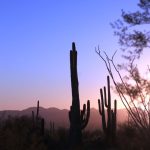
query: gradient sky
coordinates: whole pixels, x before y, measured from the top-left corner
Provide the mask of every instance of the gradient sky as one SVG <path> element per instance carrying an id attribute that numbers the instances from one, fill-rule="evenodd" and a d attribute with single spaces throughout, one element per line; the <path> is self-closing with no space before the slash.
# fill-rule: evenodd
<path id="1" fill-rule="evenodd" d="M 0 110 L 7 109 L 19 109 L 19 110 L 36 105 L 37 100 L 40 100 L 40 105 L 47 108 L 50 107 L 69 108 L 71 104 L 71 90 L 70 75 L 69 52 L 71 48 L 71 43 L 75 41 L 78 52 L 78 70 L 79 82 L 80 98 L 81 104 L 85 103 L 87 99 L 91 99 L 91 106 L 97 108 L 97 100 L 99 97 L 99 88 L 104 86 L 106 83 L 106 78 L 107 72 L 104 63 L 100 59 L 95 52 L 95 47 L 99 45 L 104 50 L 111 56 L 115 50 L 119 48 L 117 42 L 117 38 L 113 36 L 113 30 L 110 25 L 110 23 L 121 17 L 121 9 L 128 11 L 132 11 L 137 10 L 137 4 L 138 0 L 68 0 L 1 0 L 0 3 Z"/>

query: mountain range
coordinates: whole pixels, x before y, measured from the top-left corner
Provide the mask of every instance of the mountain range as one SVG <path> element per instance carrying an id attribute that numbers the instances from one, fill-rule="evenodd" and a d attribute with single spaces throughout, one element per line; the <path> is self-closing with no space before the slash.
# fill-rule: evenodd
<path id="1" fill-rule="evenodd" d="M 70 110 L 64 109 L 60 109 L 52 107 L 53 108 L 45 108 L 41 107 L 40 106 L 39 111 L 40 116 L 44 118 L 46 123 L 46 127 L 49 128 L 50 124 L 50 122 L 54 122 L 55 128 L 69 128 L 69 122 L 68 111 Z M 6 110 L 0 111 L 0 119 L 2 120 L 6 119 L 10 116 L 14 117 L 17 116 L 31 116 L 32 114 L 32 112 L 33 110 L 35 114 L 36 112 L 36 107 L 31 107 L 20 111 L 18 110 Z M 90 130 L 100 129 L 102 124 L 101 121 L 101 117 L 97 109 L 93 108 L 91 108 L 90 117 L 88 124 L 86 128 L 87 130 L 91 129 Z M 125 122 L 127 119 L 127 113 L 125 109 L 118 109 L 117 112 L 117 123 L 119 124 Z"/>

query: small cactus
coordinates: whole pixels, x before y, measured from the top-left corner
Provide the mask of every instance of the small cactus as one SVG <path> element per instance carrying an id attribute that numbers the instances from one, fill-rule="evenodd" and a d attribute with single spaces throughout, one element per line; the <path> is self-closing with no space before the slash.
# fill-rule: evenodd
<path id="1" fill-rule="evenodd" d="M 37 107 L 36 118 L 36 122 L 38 120 L 39 116 L 39 99 L 37 103 Z"/>
<path id="2" fill-rule="evenodd" d="M 35 118 L 34 111 L 32 111 L 32 114 L 33 128 L 36 132 L 37 131 L 43 135 L 44 135 L 45 125 L 45 123 L 44 118 L 39 117 L 39 101 L 37 101 L 36 117 Z"/>
<path id="3" fill-rule="evenodd" d="M 86 104 L 83 105 L 83 110 L 81 110 L 80 119 L 81 117 L 81 129 L 84 129 L 87 125 L 89 120 L 90 114 L 90 102 L 88 99 L 87 103 L 87 107 L 86 109 Z"/>

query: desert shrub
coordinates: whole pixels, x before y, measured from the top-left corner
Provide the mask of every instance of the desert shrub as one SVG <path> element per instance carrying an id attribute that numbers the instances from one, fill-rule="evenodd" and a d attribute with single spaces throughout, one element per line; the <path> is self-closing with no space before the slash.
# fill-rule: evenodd
<path id="1" fill-rule="evenodd" d="M 121 125 L 120 125 L 118 129 L 117 136 L 117 141 L 118 149 L 121 150 L 148 150 L 150 149 L 150 145 L 149 141 L 150 137 L 150 131 L 149 129 L 141 128 L 140 129 L 135 126 L 133 125 L 135 124 L 129 124 L 125 123 Z"/>
<path id="2" fill-rule="evenodd" d="M 15 118 L 10 117 L 6 120 L 1 121 L 0 124 L 0 150 L 54 150 L 66 150 L 68 149 L 69 135 L 69 130 L 67 129 L 61 128 L 57 129 L 52 136 L 47 128 L 43 136 L 40 132 L 36 131 L 38 130 L 33 128 L 32 118 L 24 116 L 22 117 L 13 117 Z M 150 135 L 150 130 L 149 128 L 143 129 L 138 129 L 134 124 L 130 123 L 130 124 L 125 123 L 121 125 L 119 125 L 117 132 L 117 147 L 114 148 L 117 150 L 149 150 L 150 148 L 150 141 L 149 143 Z M 86 131 L 86 129 L 83 133 L 83 144 L 77 149 L 84 150 L 92 150 L 105 149 L 107 150 L 108 148 L 107 142 L 105 141 L 105 137 L 102 131 L 100 130 L 90 131 Z"/>
<path id="3" fill-rule="evenodd" d="M 47 150 L 51 147 L 52 148 L 54 148 L 54 145 L 52 141 L 48 136 L 39 134 L 40 133 L 33 129 L 32 119 L 26 116 L 21 116 L 23 117 L 13 117 L 15 118 L 10 117 L 6 120 L 4 120 L 1 122 L 0 131 L 0 150 L 39 150 Z"/>

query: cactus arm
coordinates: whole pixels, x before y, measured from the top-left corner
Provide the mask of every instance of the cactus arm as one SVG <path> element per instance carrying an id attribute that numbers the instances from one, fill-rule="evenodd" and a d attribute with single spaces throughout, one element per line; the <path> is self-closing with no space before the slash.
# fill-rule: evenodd
<path id="1" fill-rule="evenodd" d="M 83 111 L 82 109 L 80 115 L 81 121 L 81 122 L 85 120 L 86 107 L 86 104 L 83 105 Z"/>
<path id="2" fill-rule="evenodd" d="M 83 105 L 83 110 L 82 111 L 84 115 L 86 111 L 86 104 Z"/>
<path id="3" fill-rule="evenodd" d="M 105 107 L 108 108 L 107 98 L 106 93 L 106 87 L 104 85 L 104 95 Z"/>
<path id="4" fill-rule="evenodd" d="M 112 115 L 112 128 L 114 134 L 116 130 L 116 121 L 117 117 L 116 119 L 117 111 L 117 101 L 115 99 L 114 104 L 114 110 L 111 111 Z"/>
<path id="5" fill-rule="evenodd" d="M 115 143 L 116 143 L 116 135 L 117 125 L 116 121 L 117 123 L 116 111 L 117 113 L 117 102 L 115 99 L 114 104 L 114 111 L 112 111 L 112 142 Z"/>
<path id="6" fill-rule="evenodd" d="M 105 115 L 104 102 L 103 91 L 104 90 L 100 89 L 101 100 L 102 110 L 102 116 L 101 114 L 102 118 L 102 124 L 104 132 L 106 133 L 107 128 L 106 127 L 106 122 Z"/>
<path id="7" fill-rule="evenodd" d="M 100 99 L 98 99 L 98 102 L 99 114 L 102 115 L 102 111 Z"/>
<path id="8" fill-rule="evenodd" d="M 87 104 L 87 109 L 86 111 L 86 106 L 84 103 L 83 107 L 83 111 L 82 111 L 84 114 L 82 118 L 80 119 L 82 119 L 81 122 L 81 129 L 84 129 L 87 125 L 89 120 L 90 114 L 90 102 L 88 99 Z"/>
<path id="9" fill-rule="evenodd" d="M 114 121 L 113 119 L 114 127 L 114 131 L 116 131 L 117 127 L 117 122 L 116 124 L 117 120 L 117 101 L 115 99 L 114 104 L 114 114 L 113 112 L 114 116 Z"/>

